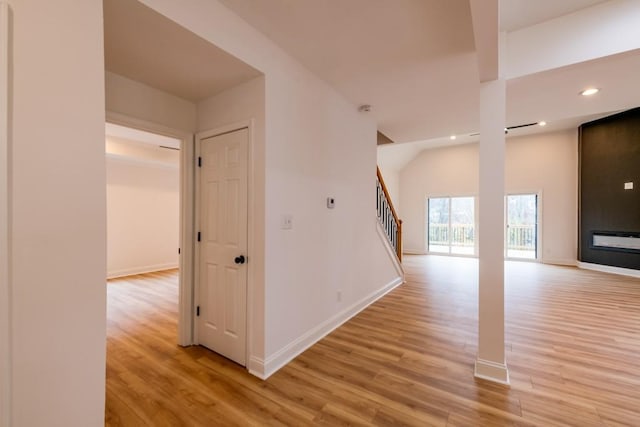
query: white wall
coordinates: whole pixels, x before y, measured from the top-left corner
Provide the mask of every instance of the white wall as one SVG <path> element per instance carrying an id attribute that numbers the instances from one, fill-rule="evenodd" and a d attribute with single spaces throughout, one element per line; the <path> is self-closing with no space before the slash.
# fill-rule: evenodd
<path id="1" fill-rule="evenodd" d="M 271 119 L 267 124 L 266 199 L 266 372 L 276 369 L 285 361 L 315 339 L 318 325 L 329 324 L 341 314 L 398 278 L 389 260 L 376 257 L 376 250 L 381 250 L 381 242 L 376 233 L 375 200 L 376 126 L 331 89 L 311 75 L 296 67 L 286 68 L 291 76 L 279 75 L 271 82 L 267 74 L 267 117 Z M 281 230 L 279 226 L 282 214 L 293 215 L 293 230 Z M 335 197 L 336 207 L 332 211 L 326 208 L 326 197 Z M 370 267 L 379 259 L 379 269 L 389 266 L 383 274 Z M 336 296 L 340 290 L 343 296 L 340 302 Z M 278 95 L 269 97 L 270 92 Z"/>
<path id="2" fill-rule="evenodd" d="M 506 146 L 506 193 L 541 192 L 542 214 L 541 232 L 542 236 L 541 246 L 543 263 L 575 264 L 577 252 L 577 131 L 560 132 L 508 138 Z M 426 249 L 425 212 L 425 201 L 428 197 L 478 195 L 478 148 L 477 143 L 426 150 L 421 153 L 402 170 L 400 177 L 401 209 L 404 222 L 404 249 L 409 252 L 424 253 Z"/>
<path id="3" fill-rule="evenodd" d="M 478 196 L 478 172 L 479 161 L 477 144 L 468 144 L 424 150 L 400 172 L 400 210 L 402 214 L 404 251 L 411 253 L 426 253 L 426 217 L 425 204 L 427 197 L 452 196 Z"/>
<path id="4" fill-rule="evenodd" d="M 12 311 L 12 426 L 98 426 L 104 423 L 106 314 L 105 282 L 106 230 L 104 136 L 104 87 L 102 1 L 64 0 L 50 2 L 11 0 L 14 12 L 13 67 L 12 218 L 13 239 L 11 244 L 12 294 L 10 303 Z"/>
<path id="5" fill-rule="evenodd" d="M 123 114 L 129 118 L 133 118 L 161 125 L 172 129 L 191 133 L 196 129 L 196 104 L 177 97 L 114 73 L 105 72 L 106 110 L 113 113 Z"/>
<path id="6" fill-rule="evenodd" d="M 216 1 L 188 0 L 178 3 L 161 0 L 144 0 L 143 2 L 264 73 L 265 77 L 265 101 L 264 182 L 259 182 L 255 191 L 264 191 L 265 215 L 264 229 L 255 232 L 264 235 L 265 271 L 264 283 L 265 313 L 264 360 L 258 353 L 251 355 L 250 364 L 255 373 L 268 375 L 332 327 L 341 316 L 400 277 L 389 259 L 381 259 L 378 272 L 371 268 L 377 254 L 384 253 L 376 229 L 374 190 L 376 157 L 376 125 L 369 117 L 361 114 L 337 92 L 300 65 L 265 37 Z M 293 230 L 281 230 L 279 225 L 282 214 L 293 214 Z M 328 195 L 336 198 L 336 208 L 330 211 L 325 206 Z M 342 291 L 342 301 L 337 301 L 337 291 Z"/>
<path id="7" fill-rule="evenodd" d="M 134 156 L 125 144 L 112 141 L 108 147 L 106 160 L 107 168 L 107 278 L 116 277 L 178 267 L 179 227 L 179 155 L 177 151 L 151 147 L 136 147 Z M 167 157 L 166 161 L 159 161 L 163 157 Z"/>
<path id="8" fill-rule="evenodd" d="M 578 137 L 577 130 L 529 136 L 510 139 L 507 144 L 506 161 L 506 186 L 509 193 L 541 191 L 542 214 L 541 221 L 542 240 L 541 245 L 541 257 L 543 262 L 574 265 L 577 259 L 578 163 Z"/>

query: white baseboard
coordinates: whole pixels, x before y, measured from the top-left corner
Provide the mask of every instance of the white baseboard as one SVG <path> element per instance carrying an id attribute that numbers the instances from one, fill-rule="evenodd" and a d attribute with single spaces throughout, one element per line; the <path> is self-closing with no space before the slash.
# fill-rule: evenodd
<path id="1" fill-rule="evenodd" d="M 506 385 L 510 385 L 509 374 L 506 364 L 502 363 L 498 363 L 481 359 L 476 359 L 474 377 Z"/>
<path id="2" fill-rule="evenodd" d="M 543 259 L 540 261 L 544 264 L 547 264 L 563 266 L 570 266 L 574 267 L 577 265 L 577 261 L 575 260 L 561 259 Z"/>
<path id="3" fill-rule="evenodd" d="M 263 359 L 254 356 L 250 356 L 248 366 L 247 364 L 247 369 L 249 373 L 265 381 L 267 377 L 265 374 L 265 364 Z"/>
<path id="4" fill-rule="evenodd" d="M 413 255 L 425 255 L 428 253 L 422 250 L 419 250 L 403 248 L 403 252 L 404 254 Z"/>
<path id="5" fill-rule="evenodd" d="M 589 263 L 582 262 L 578 261 L 577 264 L 578 268 L 602 272 L 615 274 L 633 277 L 640 278 L 640 270 L 629 269 L 625 268 L 604 265 Z"/>
<path id="6" fill-rule="evenodd" d="M 404 270 L 397 256 L 394 249 L 391 245 L 385 232 L 383 227 L 380 222 L 376 220 L 377 228 L 377 232 L 380 239 L 397 273 L 402 278 L 402 282 L 404 282 Z"/>
<path id="7" fill-rule="evenodd" d="M 111 271 L 107 272 L 107 279 L 111 279 L 139 274 L 142 274 L 178 268 L 178 263 L 171 262 L 173 263 L 167 263 L 145 266 L 134 267 L 130 268 Z"/>
<path id="8" fill-rule="evenodd" d="M 337 314 L 321 324 L 307 332 L 280 350 L 263 361 L 258 358 L 251 357 L 249 363 L 248 369 L 250 373 L 262 379 L 266 379 L 310 347 L 371 304 L 392 290 L 399 285 L 403 283 L 402 277 L 398 277 L 377 291 L 371 294 Z"/>

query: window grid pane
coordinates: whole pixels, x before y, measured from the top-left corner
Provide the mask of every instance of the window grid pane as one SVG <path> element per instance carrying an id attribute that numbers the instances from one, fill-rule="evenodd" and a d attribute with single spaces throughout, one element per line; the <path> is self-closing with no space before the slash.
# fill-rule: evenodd
<path id="1" fill-rule="evenodd" d="M 475 255 L 475 214 L 474 210 L 475 202 L 475 197 L 446 197 L 444 198 L 429 198 L 428 202 L 427 233 L 428 252 L 437 253 Z"/>

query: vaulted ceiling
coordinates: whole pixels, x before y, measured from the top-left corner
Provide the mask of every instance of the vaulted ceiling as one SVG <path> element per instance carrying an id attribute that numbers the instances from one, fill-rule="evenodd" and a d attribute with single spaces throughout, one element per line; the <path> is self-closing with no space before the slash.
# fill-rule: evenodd
<path id="1" fill-rule="evenodd" d="M 337 2 L 309 0 L 219 0 L 340 91 L 355 104 L 370 104 L 380 131 L 396 142 L 426 141 L 448 139 L 449 135 L 467 136 L 477 131 L 479 124 L 479 89 L 478 54 L 474 37 L 472 13 L 469 0 L 349 0 Z M 610 112 L 640 105 L 640 89 L 634 82 L 640 70 L 640 51 L 636 51 L 565 64 L 546 69 L 542 65 L 532 73 L 508 79 L 507 122 L 508 126 L 545 120 L 550 124 L 547 130 L 570 127 Z M 591 8 L 622 1 L 572 0 L 501 0 L 500 29 L 508 37 L 510 33 L 527 35 L 523 30 Z M 587 101 L 578 96 L 579 91 L 592 84 L 604 88 L 598 97 Z"/>
<path id="2" fill-rule="evenodd" d="M 535 25 L 600 3 L 604 3 L 608 0 L 538 0 L 534 1 L 528 0 L 508 0 L 500 2 L 500 30 L 510 32 Z"/>
<path id="3" fill-rule="evenodd" d="M 396 142 L 409 142 L 426 146 L 446 143 L 451 135 L 458 135 L 456 142 L 469 142 L 479 126 L 479 53 L 470 3 L 486 0 L 219 0 L 321 78 L 330 83 L 356 106 L 370 103 L 379 130 Z M 549 123 L 545 130 L 565 129 L 610 113 L 640 105 L 640 86 L 636 83 L 640 70 L 640 34 L 635 22 L 640 22 L 640 3 L 636 0 L 501 0 L 499 25 L 504 38 L 509 61 L 506 67 L 507 87 L 507 126 L 544 121 Z M 196 100 L 256 76 L 260 73 L 134 0 L 105 0 L 105 52 L 107 69 L 190 100 Z M 577 93 L 588 86 L 602 87 L 601 93 L 588 100 Z M 517 132 L 543 131 L 537 128 Z"/>

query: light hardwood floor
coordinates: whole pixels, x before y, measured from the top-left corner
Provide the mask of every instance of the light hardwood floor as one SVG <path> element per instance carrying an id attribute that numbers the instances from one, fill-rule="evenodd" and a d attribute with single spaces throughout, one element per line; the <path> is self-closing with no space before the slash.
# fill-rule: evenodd
<path id="1" fill-rule="evenodd" d="M 265 382 L 249 375 L 243 368 L 201 347 L 179 348 L 176 343 L 177 295 L 176 272 L 157 273 L 109 281 L 106 425 L 116 426 L 348 425 L 401 425 L 502 426 L 507 425 L 640 426 L 640 280 L 572 268 L 512 262 L 506 264 L 506 324 L 507 358 L 512 384 L 508 387 L 474 379 L 473 370 L 477 346 L 477 261 L 472 259 L 416 256 L 407 256 L 404 260 L 407 281 L 297 358 Z"/>

